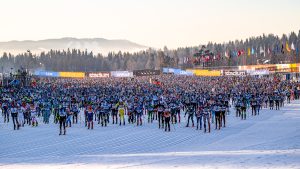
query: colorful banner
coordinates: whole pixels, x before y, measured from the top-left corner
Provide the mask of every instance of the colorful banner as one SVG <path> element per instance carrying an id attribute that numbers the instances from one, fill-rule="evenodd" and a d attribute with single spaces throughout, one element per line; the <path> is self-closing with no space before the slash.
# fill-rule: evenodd
<path id="1" fill-rule="evenodd" d="M 34 75 L 37 76 L 52 77 L 59 77 L 59 72 L 44 71 L 36 71 L 35 70 Z"/>
<path id="2" fill-rule="evenodd" d="M 274 64 L 258 65 L 251 65 L 243 66 L 239 66 L 239 70 L 268 70 L 270 72 L 298 72 L 299 70 L 300 64 L 298 63 L 294 63 L 292 64 Z"/>
<path id="3" fill-rule="evenodd" d="M 221 76 L 221 71 L 219 70 L 195 70 L 194 72 L 196 76 Z"/>
<path id="4" fill-rule="evenodd" d="M 163 73 L 169 73 L 169 68 L 163 68 Z"/>
<path id="5" fill-rule="evenodd" d="M 270 74 L 269 70 L 247 70 L 247 72 L 248 74 L 253 76 L 258 75 L 269 75 Z"/>
<path id="6" fill-rule="evenodd" d="M 178 73 L 180 70 L 181 72 L 181 69 L 171 68 L 163 68 L 163 73 L 168 73 L 175 74 L 176 71 Z"/>
<path id="7" fill-rule="evenodd" d="M 222 70 L 221 73 L 223 76 L 246 76 L 247 74 L 247 72 L 245 71 L 241 71 L 235 70 L 237 71 L 233 70 Z"/>
<path id="8" fill-rule="evenodd" d="M 193 76 L 193 72 L 189 72 L 184 70 L 179 69 L 175 69 L 174 71 L 174 75 L 180 75 Z"/>
<path id="9" fill-rule="evenodd" d="M 87 77 L 94 78 L 106 78 L 110 77 L 110 73 L 108 72 L 95 72 L 91 73 L 87 73 Z"/>
<path id="10" fill-rule="evenodd" d="M 111 74 L 112 77 L 133 77 L 133 72 L 125 71 L 112 71 Z"/>
<path id="11" fill-rule="evenodd" d="M 159 70 L 153 70 L 148 69 L 144 70 L 134 70 L 133 73 L 134 76 L 145 76 L 160 75 L 161 73 L 161 71 Z"/>
<path id="12" fill-rule="evenodd" d="M 84 78 L 85 77 L 85 73 L 83 72 L 59 72 L 59 77 L 74 78 Z"/>

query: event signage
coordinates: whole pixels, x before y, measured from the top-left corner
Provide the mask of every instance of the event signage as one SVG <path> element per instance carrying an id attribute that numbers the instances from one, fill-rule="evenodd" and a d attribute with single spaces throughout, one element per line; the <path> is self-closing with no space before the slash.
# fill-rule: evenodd
<path id="1" fill-rule="evenodd" d="M 193 74 L 193 72 L 191 72 L 179 69 L 175 69 L 174 71 L 174 75 L 181 75 L 192 76 Z"/>
<path id="2" fill-rule="evenodd" d="M 163 68 L 163 73 L 169 73 L 169 68 Z"/>
<path id="3" fill-rule="evenodd" d="M 145 70 L 134 70 L 133 73 L 134 76 L 147 76 L 156 75 L 160 75 L 161 71 L 160 73 L 160 70 L 153 70 L 147 69 Z"/>
<path id="4" fill-rule="evenodd" d="M 38 76 L 53 77 L 59 77 L 59 72 L 44 71 L 36 71 L 35 70 L 34 75 Z"/>
<path id="5" fill-rule="evenodd" d="M 95 73 L 88 73 L 88 77 L 93 78 L 103 78 L 110 77 L 110 73 L 108 72 L 99 72 Z"/>
<path id="6" fill-rule="evenodd" d="M 195 75 L 198 76 L 206 76 L 210 77 L 221 76 L 221 71 L 219 70 L 214 70 L 200 69 L 195 69 L 194 72 Z"/>
<path id="7" fill-rule="evenodd" d="M 112 77 L 133 77 L 133 72 L 125 71 L 112 71 L 111 74 Z"/>
<path id="8" fill-rule="evenodd" d="M 277 68 L 276 66 L 267 66 L 269 67 L 255 68 L 255 70 L 269 70 L 270 72 L 274 72 L 278 69 Z"/>
<path id="9" fill-rule="evenodd" d="M 222 72 L 224 73 L 221 73 L 225 76 L 246 76 L 247 75 L 246 71 L 231 71 L 223 70 Z"/>
<path id="10" fill-rule="evenodd" d="M 163 68 L 163 73 L 172 73 L 173 74 L 176 70 L 180 70 L 181 69 L 169 68 Z"/>
<path id="11" fill-rule="evenodd" d="M 83 72 L 59 72 L 59 77 L 74 78 L 84 78 L 85 77 L 85 73 Z"/>
<path id="12" fill-rule="evenodd" d="M 269 70 L 247 70 L 247 74 L 252 75 L 250 76 L 261 75 L 269 75 L 270 74 Z"/>

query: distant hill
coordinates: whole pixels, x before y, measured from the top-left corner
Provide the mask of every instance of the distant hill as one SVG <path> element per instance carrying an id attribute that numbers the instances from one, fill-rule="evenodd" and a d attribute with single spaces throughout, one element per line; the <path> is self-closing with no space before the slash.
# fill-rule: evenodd
<path id="1" fill-rule="evenodd" d="M 110 40 L 102 38 L 90 38 L 92 39 L 86 38 L 81 39 L 73 38 L 62 38 L 60 39 L 50 39 L 34 41 L 29 40 L 23 41 L 16 41 L 0 42 L 0 53 L 7 52 L 14 54 L 23 53 L 29 50 L 33 53 L 39 53 L 43 51 L 48 51 L 51 49 L 58 50 L 69 49 L 67 48 L 74 49 L 79 49 L 83 50 L 87 49 L 89 51 L 93 51 L 94 54 L 101 53 L 106 56 L 108 52 L 116 52 L 120 51 L 125 52 L 133 52 L 141 50 L 148 48 L 148 47 L 126 40 Z"/>

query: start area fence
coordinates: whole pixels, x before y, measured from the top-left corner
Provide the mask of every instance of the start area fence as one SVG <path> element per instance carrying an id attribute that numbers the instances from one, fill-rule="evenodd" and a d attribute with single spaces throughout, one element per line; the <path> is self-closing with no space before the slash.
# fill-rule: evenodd
<path id="1" fill-rule="evenodd" d="M 162 70 L 148 69 L 128 71 L 114 71 L 92 72 L 58 72 L 39 70 L 35 71 L 32 75 L 43 77 L 52 77 L 73 78 L 97 78 L 120 77 L 125 77 L 146 76 L 150 76 L 164 74 L 170 74 L 182 76 L 213 76 L 211 77 L 220 76 L 248 76 L 246 75 L 255 76 L 263 76 L 277 73 L 284 74 L 298 74 L 299 77 L 300 70 L 299 67 L 300 67 L 300 63 L 293 63 L 295 64 L 290 64 L 256 65 L 239 66 L 238 68 L 232 69 L 217 69 L 213 70 L 205 69 L 186 69 L 184 70 L 176 68 L 162 68 Z"/>

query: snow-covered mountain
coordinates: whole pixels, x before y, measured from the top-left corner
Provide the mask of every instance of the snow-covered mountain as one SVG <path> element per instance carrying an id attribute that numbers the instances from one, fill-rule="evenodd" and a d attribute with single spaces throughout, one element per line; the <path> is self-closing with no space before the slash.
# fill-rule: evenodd
<path id="1" fill-rule="evenodd" d="M 89 51 L 93 51 L 93 53 L 101 53 L 105 55 L 109 52 L 116 52 L 120 51 L 125 52 L 132 52 L 142 50 L 148 47 L 126 40 L 111 40 L 100 38 L 94 38 L 90 39 L 86 38 L 82 39 L 72 38 L 62 38 L 60 39 L 50 39 L 34 41 L 27 40 L 25 41 L 18 41 L 0 42 L 0 53 L 7 52 L 14 54 L 23 53 L 29 50 L 33 53 L 39 53 L 43 51 L 49 51 L 50 49 L 59 50 L 65 50 L 69 48 L 72 49 L 79 49 L 83 50 L 87 49 Z"/>

